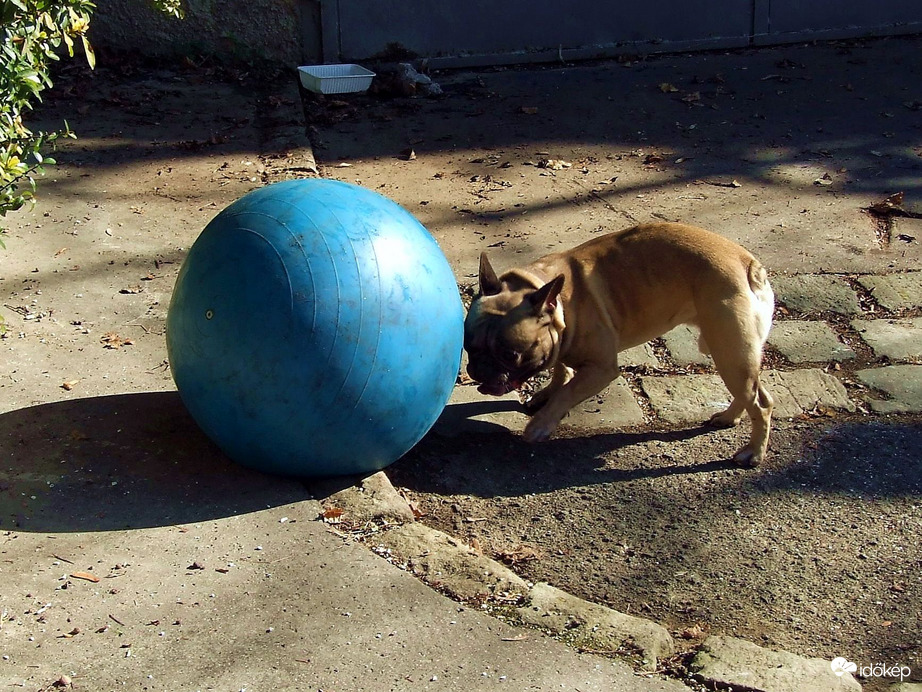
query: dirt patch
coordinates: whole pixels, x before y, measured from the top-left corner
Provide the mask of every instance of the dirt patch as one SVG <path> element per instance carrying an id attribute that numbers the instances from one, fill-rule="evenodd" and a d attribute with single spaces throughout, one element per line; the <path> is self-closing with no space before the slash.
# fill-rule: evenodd
<path id="1" fill-rule="evenodd" d="M 766 646 L 829 659 L 842 655 L 858 661 L 898 661 L 922 671 L 922 639 L 919 628 L 922 551 L 918 540 L 922 487 L 922 424 L 918 417 L 886 420 L 826 420 L 779 423 L 773 435 L 769 465 L 757 471 L 740 470 L 725 462 L 740 441 L 740 431 L 644 430 L 586 437 L 576 432 L 545 444 L 529 446 L 509 434 L 448 441 L 430 439 L 387 472 L 424 513 L 423 521 L 483 549 L 532 582 L 544 581 L 581 597 L 665 624 L 688 649 L 708 634 L 735 635 Z"/>

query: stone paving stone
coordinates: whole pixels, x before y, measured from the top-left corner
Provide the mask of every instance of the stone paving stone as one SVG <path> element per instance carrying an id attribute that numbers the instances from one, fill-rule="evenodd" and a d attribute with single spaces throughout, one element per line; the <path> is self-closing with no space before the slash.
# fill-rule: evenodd
<path id="1" fill-rule="evenodd" d="M 779 418 L 791 418 L 818 407 L 843 410 L 852 412 L 856 410 L 855 404 L 850 400 L 843 384 L 835 377 L 817 368 L 789 371 L 763 371 L 763 382 L 775 401 L 775 407 L 773 415 Z"/>
<path id="2" fill-rule="evenodd" d="M 437 583 L 440 589 L 463 601 L 477 600 L 494 594 L 527 595 L 529 588 L 526 582 L 507 567 L 479 553 L 470 547 L 440 531 L 416 522 L 403 525 L 377 535 L 374 541 L 390 550 L 393 558 L 406 564 L 406 569 L 429 583 Z"/>
<path id="3" fill-rule="evenodd" d="M 641 385 L 658 417 L 668 423 L 685 423 L 706 421 L 711 415 L 728 407 L 730 399 L 729 393 L 718 375 L 705 374 L 663 377 L 641 377 Z M 818 369 L 813 368 L 788 372 L 763 371 L 763 381 L 775 401 L 774 415 L 781 418 L 795 417 L 818 406 L 853 411 L 856 407 L 848 398 L 844 385 L 836 378 Z"/>
<path id="4" fill-rule="evenodd" d="M 680 325 L 663 336 L 666 346 L 677 365 L 684 367 L 691 365 L 702 365 L 713 366 L 713 362 L 710 357 L 701 353 L 698 346 L 699 330 L 687 325 Z"/>
<path id="5" fill-rule="evenodd" d="M 625 614 L 601 605 L 583 600 L 546 583 L 539 582 L 530 590 L 527 604 L 516 609 L 524 622 L 559 636 L 566 635 L 568 642 L 581 648 L 596 650 L 617 651 L 628 644 L 642 653 L 644 667 L 648 670 L 656 670 L 657 661 L 673 654 L 675 649 L 674 642 L 667 629 L 649 620 Z"/>
<path id="6" fill-rule="evenodd" d="M 619 429 L 644 424 L 645 416 L 624 378 L 618 378 L 597 396 L 591 397 L 573 408 L 563 420 L 562 425 L 589 429 L 604 430 Z"/>
<path id="7" fill-rule="evenodd" d="M 861 310 L 856 292 L 840 277 L 831 275 L 804 274 L 800 275 L 779 275 L 770 277 L 770 281 L 775 293 L 776 303 L 782 303 L 789 308 L 802 312 L 833 312 L 845 315 L 861 314 Z"/>
<path id="8" fill-rule="evenodd" d="M 870 320 L 853 320 L 851 324 L 874 351 L 875 355 L 889 358 L 893 360 L 902 360 L 922 358 L 922 317 L 913 319 L 891 320 L 882 319 Z"/>
<path id="9" fill-rule="evenodd" d="M 861 692 L 862 686 L 848 673 L 839 676 L 833 671 L 829 660 L 809 658 L 782 651 L 773 651 L 734 637 L 709 636 L 704 642 L 690 664 L 690 669 L 696 679 L 719 689 L 735 689 L 753 692 Z"/>
<path id="10" fill-rule="evenodd" d="M 642 388 L 658 417 L 668 423 L 701 423 L 729 405 L 730 396 L 719 376 L 715 374 L 658 377 L 646 376 L 640 379 Z"/>
<path id="11" fill-rule="evenodd" d="M 922 307 L 922 272 L 911 272 L 907 273 L 883 275 L 870 275 L 859 277 L 858 282 L 867 289 L 881 306 L 888 310 L 898 310 Z"/>
<path id="12" fill-rule="evenodd" d="M 655 354 L 651 345 L 648 343 L 619 352 L 618 356 L 619 366 L 640 366 L 659 367 L 660 363 Z"/>
<path id="13" fill-rule="evenodd" d="M 887 393 L 892 398 L 889 400 L 880 400 L 867 397 L 868 403 L 875 412 L 884 413 L 922 412 L 922 365 L 894 365 L 878 368 L 862 370 L 855 372 L 860 381 L 864 384 Z"/>
<path id="14" fill-rule="evenodd" d="M 768 342 L 777 349 L 789 360 L 794 363 L 837 361 L 843 361 L 855 358 L 856 355 L 852 349 L 839 341 L 838 336 L 826 322 L 811 321 L 787 320 L 775 322 L 770 332 Z"/>

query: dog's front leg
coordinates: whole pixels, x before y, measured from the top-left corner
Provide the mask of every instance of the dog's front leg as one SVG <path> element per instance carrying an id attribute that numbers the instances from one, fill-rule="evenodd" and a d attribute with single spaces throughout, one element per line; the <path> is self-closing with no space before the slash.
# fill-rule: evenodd
<path id="1" fill-rule="evenodd" d="M 577 370 L 569 381 L 550 393 L 546 402 L 534 415 L 524 430 L 523 439 L 528 442 L 537 442 L 546 440 L 552 435 L 559 423 L 571 408 L 588 398 L 600 392 L 619 375 L 619 369 L 616 363 L 608 367 L 592 364 L 586 365 Z"/>
<path id="2" fill-rule="evenodd" d="M 533 415 L 541 408 L 564 386 L 574 377 L 574 370 L 558 361 L 554 367 L 551 381 L 542 389 L 535 394 L 526 402 L 525 407 L 526 413 Z"/>

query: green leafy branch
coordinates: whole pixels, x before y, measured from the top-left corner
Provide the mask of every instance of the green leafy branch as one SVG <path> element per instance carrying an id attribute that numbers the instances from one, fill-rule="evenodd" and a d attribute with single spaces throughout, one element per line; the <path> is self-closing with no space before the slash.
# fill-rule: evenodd
<path id="1" fill-rule="evenodd" d="M 65 121 L 63 130 L 52 132 L 33 132 L 24 123 L 23 118 L 41 99 L 41 93 L 52 86 L 50 75 L 51 66 L 65 50 L 70 57 L 74 57 L 76 45 L 80 45 L 90 67 L 95 67 L 95 54 L 87 36 L 95 4 L 89 0 L 0 0 L 0 219 L 28 204 L 34 204 L 37 176 L 44 174 L 44 165 L 53 165 L 56 161 L 44 153 L 61 137 L 75 137 Z M 182 18 L 181 0 L 153 0 L 155 6 L 168 15 Z M 3 226 L 0 220 L 0 247 L 2 243 Z"/>

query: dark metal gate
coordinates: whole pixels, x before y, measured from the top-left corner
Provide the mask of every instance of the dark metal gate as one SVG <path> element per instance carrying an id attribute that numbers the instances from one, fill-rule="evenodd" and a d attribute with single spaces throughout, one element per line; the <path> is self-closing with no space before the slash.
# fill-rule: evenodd
<path id="1" fill-rule="evenodd" d="M 633 52 L 670 51 L 762 45 L 809 40 L 922 32 L 922 2 L 911 0 L 653 0 L 635 2 L 587 0 L 556 1 L 548 0 L 420 0 L 306 0 L 304 49 L 326 62 L 353 62 L 386 55 L 410 54 L 428 58 L 433 66 L 443 67 L 594 58 Z"/>

